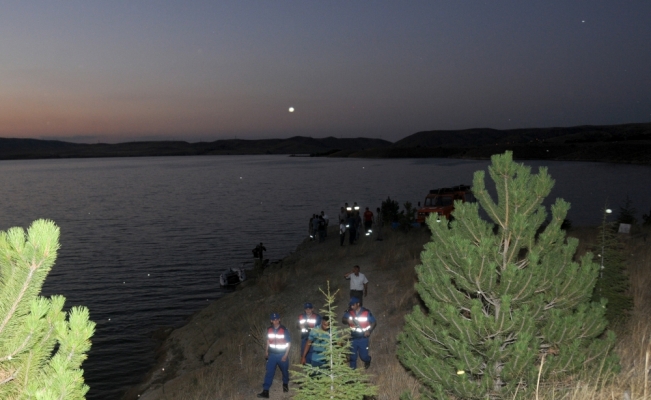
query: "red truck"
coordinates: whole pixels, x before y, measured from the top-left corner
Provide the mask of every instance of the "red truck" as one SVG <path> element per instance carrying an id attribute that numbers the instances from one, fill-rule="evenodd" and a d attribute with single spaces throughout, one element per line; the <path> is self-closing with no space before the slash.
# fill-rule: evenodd
<path id="1" fill-rule="evenodd" d="M 444 215 L 449 221 L 451 212 L 454 210 L 454 200 L 460 200 L 464 202 L 472 202 L 476 201 L 469 185 L 458 185 L 458 186 L 442 188 L 430 190 L 426 197 L 422 208 L 419 209 L 417 215 L 417 221 L 422 224 L 424 224 L 427 218 L 431 213 L 435 213 L 439 215 L 439 219 Z"/>

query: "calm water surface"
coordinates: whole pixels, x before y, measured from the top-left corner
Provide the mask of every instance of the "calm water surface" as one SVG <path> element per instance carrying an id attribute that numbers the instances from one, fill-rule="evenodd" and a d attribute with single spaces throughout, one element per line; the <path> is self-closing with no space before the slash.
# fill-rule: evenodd
<path id="1" fill-rule="evenodd" d="M 422 201 L 428 189 L 464 183 L 471 184 L 473 171 L 486 168 L 489 162 L 444 159 L 380 160 L 292 158 L 284 156 L 207 156 L 203 157 L 181 157 L 6 161 L 0 162 L 0 184 L 3 190 L 0 231 L 16 225 L 26 227 L 37 218 L 53 219 L 61 227 L 61 248 L 57 262 L 45 283 L 43 295 L 61 294 L 67 297 L 67 306 L 86 305 L 98 326 L 88 360 L 84 363 L 85 377 L 90 388 L 88 399 L 116 399 L 129 386 L 139 382 L 154 362 L 154 344 L 148 335 L 159 326 L 180 326 L 186 317 L 222 295 L 219 285 L 219 273 L 250 259 L 253 246 L 262 240 L 268 250 L 266 257 L 277 260 L 292 251 L 307 235 L 307 223 L 311 214 L 322 210 L 334 217 L 345 200 L 375 209 L 388 196 L 402 203 Z M 525 163 L 535 168 L 545 164 L 557 183 L 550 198 L 562 197 L 573 204 L 569 216 L 574 225 L 598 224 L 604 203 L 617 208 L 628 194 L 639 211 L 646 212 L 651 208 L 651 167 L 590 163 L 533 161 Z"/>

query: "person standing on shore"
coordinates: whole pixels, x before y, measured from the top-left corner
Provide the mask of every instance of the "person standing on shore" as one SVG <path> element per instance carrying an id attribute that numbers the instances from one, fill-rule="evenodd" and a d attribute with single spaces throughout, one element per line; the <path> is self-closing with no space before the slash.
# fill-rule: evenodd
<path id="1" fill-rule="evenodd" d="M 255 259 L 254 262 L 254 270 L 258 273 L 262 273 L 263 263 L 264 251 L 266 251 L 266 246 L 265 248 L 262 242 L 260 242 L 253 250 L 253 255 Z"/>
<path id="2" fill-rule="evenodd" d="M 341 219 L 340 222 L 339 226 L 340 242 L 340 246 L 343 246 L 344 244 L 346 232 L 346 225 L 343 219 Z"/>
<path id="3" fill-rule="evenodd" d="M 299 325 L 301 332 L 301 350 L 300 354 L 304 357 L 307 356 L 307 362 L 311 362 L 312 352 L 303 353 L 310 333 L 313 328 L 318 327 L 321 323 L 321 316 L 313 312 L 313 307 L 312 303 L 304 303 L 304 312 L 299 315 L 298 319 Z"/>
<path id="4" fill-rule="evenodd" d="M 356 239 L 354 240 L 358 240 L 362 230 L 362 218 L 360 215 L 359 211 L 355 211 L 355 217 L 356 235 Z"/>
<path id="5" fill-rule="evenodd" d="M 325 219 L 320 215 L 317 216 L 318 220 L 318 229 L 319 241 L 320 243 L 325 241 L 326 234 L 327 230 Z"/>
<path id="6" fill-rule="evenodd" d="M 359 265 L 354 265 L 352 271 L 344 275 L 345 278 L 350 280 L 350 299 L 355 298 L 359 299 L 360 305 L 363 305 L 363 297 L 366 297 L 368 292 L 368 280 L 365 275 L 361 273 Z"/>
<path id="7" fill-rule="evenodd" d="M 327 238 L 327 233 L 329 225 L 329 219 L 328 215 L 323 212 L 325 211 L 321 211 L 321 216 L 325 222 L 325 235 Z"/>
<path id="8" fill-rule="evenodd" d="M 381 211 L 382 210 L 378 207 L 376 211 L 377 213 L 375 217 L 375 228 L 377 233 L 376 236 L 376 241 L 382 241 L 383 239 L 382 235 L 383 221 Z"/>
<path id="9" fill-rule="evenodd" d="M 351 213 L 348 218 L 347 222 L 349 238 L 349 243 L 350 245 L 354 244 L 357 235 L 356 226 L 356 221 L 354 217 L 354 213 Z"/>
<path id="10" fill-rule="evenodd" d="M 372 228 L 373 220 L 373 214 L 369 209 L 367 206 L 363 215 L 364 219 L 364 227 L 365 233 L 368 237 L 369 236 Z"/>
<path id="11" fill-rule="evenodd" d="M 371 357 L 368 352 L 369 346 L 369 338 L 376 326 L 376 321 L 370 310 L 366 309 L 361 306 L 360 299 L 353 297 L 349 301 L 350 308 L 344 315 L 341 323 L 348 324 L 351 330 L 351 344 L 350 367 L 355 370 L 358 356 L 364 363 L 365 370 L 369 368 L 371 363 Z"/>
<path id="12" fill-rule="evenodd" d="M 312 225 L 312 230 L 311 237 L 315 240 L 319 230 L 319 217 L 316 213 L 315 215 L 314 213 L 313 218 L 311 221 Z"/>
<path id="13" fill-rule="evenodd" d="M 280 368 L 282 374 L 283 388 L 283 392 L 288 392 L 289 374 L 289 355 L 291 340 L 289 330 L 280 324 L 280 316 L 277 312 L 270 315 L 271 325 L 267 330 L 267 342 L 265 350 L 266 366 L 266 371 L 263 386 L 263 391 L 256 396 L 259 398 L 269 398 L 269 390 L 272 384 L 275 373 L 276 367 Z"/>
<path id="14" fill-rule="evenodd" d="M 341 207 L 340 212 L 338 217 L 339 221 L 346 221 L 348 217 L 345 207 Z"/>

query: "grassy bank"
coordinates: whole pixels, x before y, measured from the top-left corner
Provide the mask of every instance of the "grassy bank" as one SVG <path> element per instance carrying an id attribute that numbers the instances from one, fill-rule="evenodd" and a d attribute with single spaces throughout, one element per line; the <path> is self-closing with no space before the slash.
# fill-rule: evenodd
<path id="1" fill-rule="evenodd" d="M 380 242 L 364 237 L 354 246 L 339 246 L 338 238 L 332 232 L 326 243 L 304 242 L 280 264 L 266 269 L 262 276 L 245 282 L 238 290 L 213 303 L 193 316 L 184 327 L 174 330 L 165 341 L 158 363 L 144 383 L 127 394 L 125 399 L 250 399 L 260 391 L 264 372 L 264 330 L 268 324 L 268 314 L 273 311 L 281 312 L 283 324 L 292 331 L 291 364 L 299 363 L 299 334 L 296 321 L 304 302 L 310 301 L 319 309 L 324 301 L 318 291 L 329 279 L 334 290 L 340 289 L 337 304 L 338 316 L 345 310 L 348 298 L 348 282 L 342 276 L 357 264 L 370 280 L 368 297 L 364 299 L 364 306 L 371 310 L 379 322 L 369 347 L 374 360 L 368 372 L 379 389 L 378 399 L 397 399 L 403 391 L 418 392 L 418 383 L 405 371 L 396 358 L 396 337 L 402 328 L 404 315 L 419 301 L 413 287 L 415 280 L 414 266 L 418 264 L 422 245 L 431 239 L 424 230 L 408 232 L 386 232 L 384 241 Z M 621 357 L 622 372 L 614 377 L 600 376 L 576 377 L 572 380 L 542 384 L 538 394 L 539 398 L 603 399 L 622 398 L 626 391 L 634 398 L 643 398 L 647 390 L 645 371 L 651 366 L 647 358 L 651 335 L 651 324 L 648 320 L 651 312 L 651 248 L 643 235 L 626 239 L 635 309 L 628 325 L 617 327 L 619 342 L 617 350 Z M 596 245 L 596 229 L 578 228 L 569 233 L 581 240 L 580 252 L 584 252 Z M 271 398 L 290 398 L 291 394 L 283 394 L 278 379 L 271 388 Z"/>

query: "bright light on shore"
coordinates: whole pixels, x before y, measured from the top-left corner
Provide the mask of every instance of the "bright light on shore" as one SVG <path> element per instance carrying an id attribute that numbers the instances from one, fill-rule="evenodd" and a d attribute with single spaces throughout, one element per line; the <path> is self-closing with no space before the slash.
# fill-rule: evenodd
<path id="1" fill-rule="evenodd" d="M 605 213 L 610 214 L 612 213 L 612 210 L 611 209 L 607 209 L 606 208 Z"/>
<path id="2" fill-rule="evenodd" d="M 295 111 L 294 107 L 289 107 L 288 111 L 290 112 L 294 112 Z"/>

